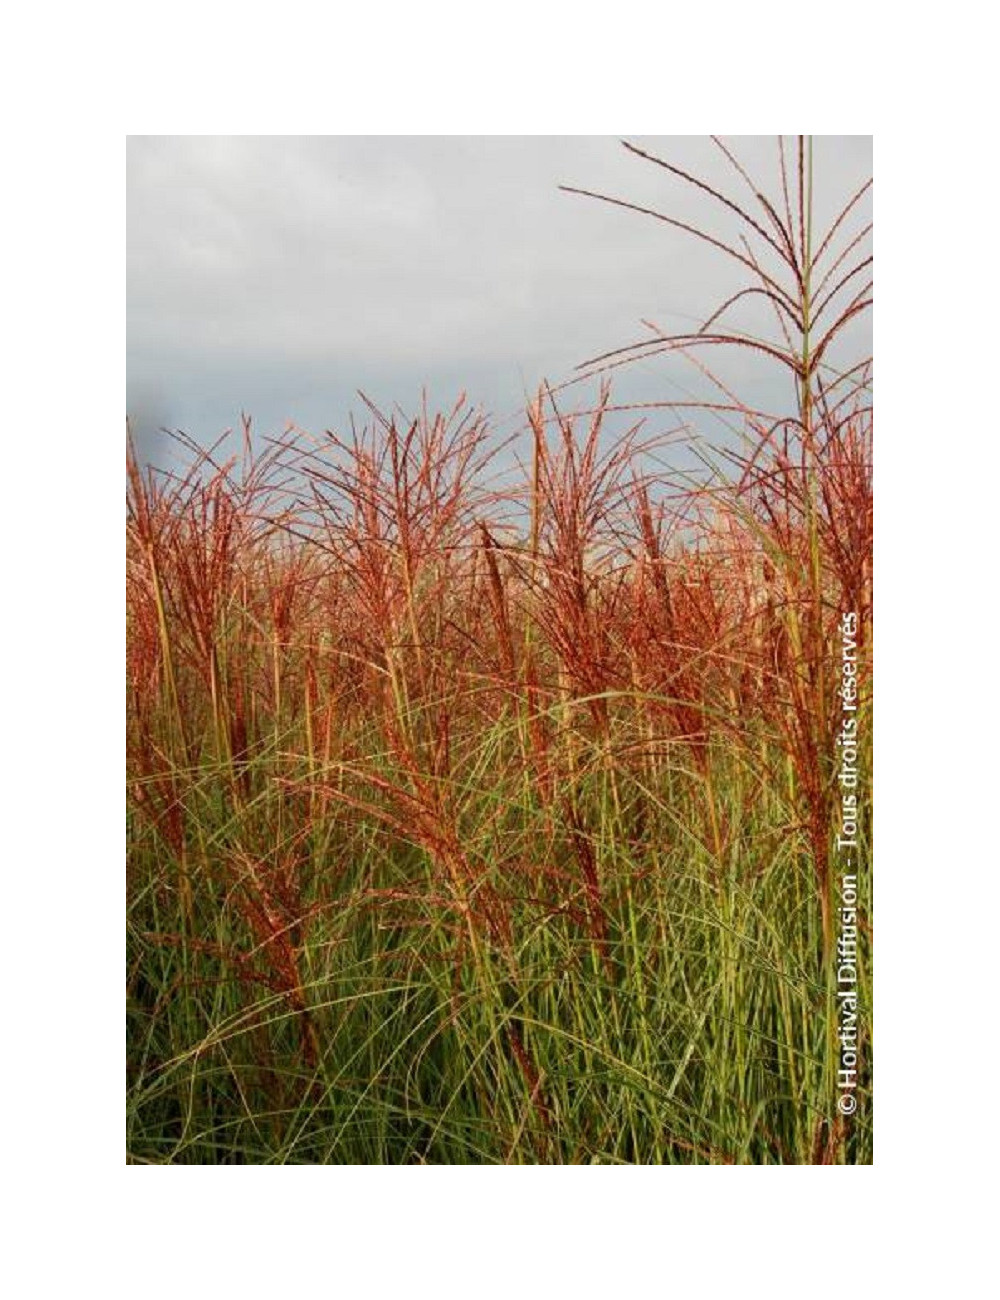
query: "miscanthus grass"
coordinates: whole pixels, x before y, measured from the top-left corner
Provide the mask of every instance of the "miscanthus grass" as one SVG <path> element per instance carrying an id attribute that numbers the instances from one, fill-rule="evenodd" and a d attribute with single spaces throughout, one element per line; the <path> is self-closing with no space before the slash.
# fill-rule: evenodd
<path id="1" fill-rule="evenodd" d="M 189 473 L 171 478 L 128 465 L 127 1157 L 135 1163 L 866 1163 L 871 1161 L 871 405 L 867 360 L 832 373 L 825 362 L 840 330 L 868 305 L 864 230 L 850 229 L 851 199 L 829 232 L 812 232 L 812 150 L 807 140 L 780 154 L 780 192 L 770 200 L 727 151 L 751 207 L 643 153 L 744 222 L 749 239 L 734 244 L 699 232 L 740 261 L 778 316 L 777 341 L 751 340 L 720 325 L 735 296 L 695 335 L 657 338 L 637 351 L 749 346 L 791 373 L 791 412 L 772 417 L 725 398 L 746 440 L 706 487 L 651 469 L 655 439 L 604 437 L 611 389 L 583 414 L 545 388 L 526 412 L 523 483 L 496 490 L 490 429 L 465 403 L 404 422 L 372 410 L 368 428 L 317 440 L 291 434 L 258 455 L 248 434 L 236 458 L 191 449 Z M 853 1117 L 838 1112 L 834 977 L 839 625 L 846 610 L 858 614 L 858 874 L 859 1106 Z M 588 374 L 629 359 L 626 350 L 596 360 Z M 779 263 L 768 271 L 752 237 Z"/>

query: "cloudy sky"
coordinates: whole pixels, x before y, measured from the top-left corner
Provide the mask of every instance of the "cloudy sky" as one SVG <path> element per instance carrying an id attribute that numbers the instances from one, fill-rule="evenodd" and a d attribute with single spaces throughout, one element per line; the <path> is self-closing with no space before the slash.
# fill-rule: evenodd
<path id="1" fill-rule="evenodd" d="M 506 431 L 516 427 L 525 398 L 544 378 L 555 385 L 594 355 L 645 337 L 644 318 L 671 332 L 695 328 L 746 279 L 739 266 L 682 232 L 648 217 L 559 191 L 562 182 L 644 204 L 733 240 L 738 222 L 703 194 L 627 151 L 612 137 L 454 137 L 131 137 L 127 152 L 127 410 L 144 457 L 165 464 L 170 457 L 159 427 L 180 428 L 203 444 L 249 412 L 261 434 L 280 432 L 291 421 L 312 432 L 346 427 L 351 411 L 363 417 L 359 388 L 381 407 L 414 410 L 426 385 L 431 407 L 450 407 L 462 389 Z M 816 228 L 825 230 L 839 207 L 872 173 L 871 137 L 819 137 L 815 143 Z M 617 371 L 614 398 L 620 402 L 675 400 L 706 389 L 696 371 L 675 357 L 646 362 Z M 707 137 L 635 137 L 631 141 L 753 204 L 747 187 Z M 733 356 L 723 370 L 746 401 L 772 408 L 791 401 L 787 379 L 755 358 Z M 726 141 L 758 185 L 781 199 L 776 139 L 732 137 Z M 750 301 L 729 324 L 774 331 L 762 307 Z M 871 216 L 870 195 L 846 226 L 853 233 Z M 862 326 L 858 355 L 870 350 L 870 323 Z"/>

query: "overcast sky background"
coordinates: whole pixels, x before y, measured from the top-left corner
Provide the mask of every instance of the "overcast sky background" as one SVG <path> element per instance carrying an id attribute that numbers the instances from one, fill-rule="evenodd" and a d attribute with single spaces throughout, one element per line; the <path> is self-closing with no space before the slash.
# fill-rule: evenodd
<path id="1" fill-rule="evenodd" d="M 612 137 L 131 137 L 127 148 L 127 410 L 143 460 L 171 464 L 170 444 L 157 429 L 179 428 L 206 445 L 248 411 L 259 434 L 279 433 L 290 421 L 314 433 L 347 427 L 351 411 L 365 419 L 359 388 L 383 409 L 417 410 L 424 385 L 432 408 L 450 408 L 462 389 L 507 433 L 521 423 L 524 399 L 543 379 L 559 384 L 589 357 L 646 337 L 643 317 L 672 332 L 696 328 L 747 276 L 736 264 L 683 232 L 644 216 L 557 190 L 560 183 L 596 190 L 652 207 L 734 241 L 740 223 L 711 200 L 662 169 L 630 154 Z M 824 233 L 842 204 L 872 175 L 872 137 L 818 137 L 815 142 L 815 228 Z M 680 357 L 647 361 L 616 371 L 614 401 L 647 402 L 709 395 L 704 382 Z M 631 141 L 722 188 L 742 204 L 754 204 L 747 187 L 707 137 L 636 137 Z M 789 382 L 774 366 L 746 352 L 722 358 L 716 348 L 710 358 L 745 401 L 771 410 L 795 409 Z M 757 183 L 781 206 L 776 139 L 729 137 L 726 141 Z M 773 312 L 753 298 L 728 318 L 730 325 L 774 334 Z M 854 330 L 847 349 L 858 357 L 871 351 L 870 316 Z M 872 216 L 870 192 L 844 227 L 853 234 Z M 566 406 L 594 399 L 593 384 L 566 395 Z M 649 429 L 674 426 L 677 417 L 649 414 Z"/>

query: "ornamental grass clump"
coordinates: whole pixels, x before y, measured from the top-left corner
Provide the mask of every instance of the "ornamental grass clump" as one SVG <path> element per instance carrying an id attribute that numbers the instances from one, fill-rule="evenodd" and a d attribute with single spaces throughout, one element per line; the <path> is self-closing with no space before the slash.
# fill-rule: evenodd
<path id="1" fill-rule="evenodd" d="M 521 482 L 492 472 L 503 450 L 486 419 L 462 398 L 441 412 L 385 413 L 370 404 L 365 426 L 315 439 L 293 428 L 260 451 L 247 424 L 237 454 L 189 449 L 189 471 L 173 477 L 142 469 L 129 449 L 127 512 L 127 1145 L 132 1162 L 625 1163 L 866 1163 L 871 1161 L 871 359 L 843 360 L 849 325 L 871 305 L 860 194 L 846 203 L 830 230 L 812 234 L 812 145 L 780 148 L 777 191 L 770 199 L 722 143 L 746 202 L 631 145 L 630 151 L 743 227 L 745 242 L 642 208 L 673 232 L 709 241 L 749 278 L 694 334 L 664 336 L 596 358 L 581 373 L 601 380 L 589 405 L 545 385 L 524 415 Z M 859 1110 L 849 1122 L 837 1113 L 832 961 L 840 618 L 858 613 Z M 722 443 L 701 480 L 667 467 L 674 433 L 608 433 L 614 406 L 606 372 L 664 351 L 685 355 L 725 392 L 702 411 L 738 422 L 741 440 Z M 790 375 L 791 410 L 771 415 L 742 404 L 700 357 L 703 347 L 735 347 Z M 769 304 L 777 337 L 751 339 L 726 326 L 727 312 L 752 295 Z"/>

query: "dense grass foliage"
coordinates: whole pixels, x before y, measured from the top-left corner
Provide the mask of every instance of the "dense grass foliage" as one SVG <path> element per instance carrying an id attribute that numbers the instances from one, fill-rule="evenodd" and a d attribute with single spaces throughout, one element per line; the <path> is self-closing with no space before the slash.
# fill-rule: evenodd
<path id="1" fill-rule="evenodd" d="M 649 470 L 648 445 L 603 435 L 609 389 L 591 411 L 569 416 L 546 390 L 527 412 L 524 482 L 493 488 L 491 430 L 466 406 L 404 422 L 379 416 L 349 439 L 293 437 L 225 463 L 194 452 L 185 478 L 142 472 L 130 456 L 128 500 L 127 1151 L 133 1162 L 461 1162 L 866 1163 L 871 1161 L 871 428 L 867 367 L 836 389 L 818 356 L 806 180 L 783 220 L 797 322 L 784 321 L 800 393 L 795 416 L 770 424 L 744 411 L 748 447 L 728 476 L 696 489 Z M 861 1070 L 858 1113 L 846 1119 L 836 1109 L 837 730 L 841 616 L 858 614 L 860 778 L 859 964 Z"/>

